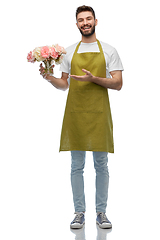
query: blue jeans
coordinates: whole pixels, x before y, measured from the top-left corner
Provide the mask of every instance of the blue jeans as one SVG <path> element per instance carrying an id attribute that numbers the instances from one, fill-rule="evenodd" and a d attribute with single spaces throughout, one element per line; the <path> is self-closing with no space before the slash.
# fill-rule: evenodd
<path id="1" fill-rule="evenodd" d="M 86 152 L 84 151 L 71 151 L 71 182 L 75 212 L 85 212 L 86 210 L 85 200 L 84 185 L 84 180 L 83 175 L 84 171 L 85 161 Z M 108 195 L 109 177 L 108 166 L 107 167 L 108 159 L 108 153 L 106 152 L 93 152 L 94 167 L 96 172 L 96 212 L 106 212 L 107 203 Z"/>

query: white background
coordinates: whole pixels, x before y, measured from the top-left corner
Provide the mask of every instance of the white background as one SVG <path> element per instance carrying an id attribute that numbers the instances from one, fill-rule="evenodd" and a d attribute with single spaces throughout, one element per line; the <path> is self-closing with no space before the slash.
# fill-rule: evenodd
<path id="1" fill-rule="evenodd" d="M 160 203 L 159 185 L 160 181 L 159 170 L 159 164 L 160 156 L 159 152 L 160 132 L 159 124 L 160 120 L 159 107 L 160 100 L 159 93 L 160 40 L 159 27 L 160 22 L 158 1 L 139 0 L 131 1 L 124 0 L 100 1 L 72 1 L 30 0 L 26 1 L 14 0 L 1 3 L 1 13 L 0 17 L 1 25 L 1 44 L 0 59 L 1 63 L 0 84 L 0 240 L 17 239 L 49 239 L 75 239 L 76 235 L 71 232 L 69 226 L 73 218 L 74 211 L 70 183 L 70 152 L 59 153 L 59 141 L 67 93 L 56 89 L 39 75 L 39 63 L 29 64 L 26 59 L 28 52 L 39 46 L 58 43 L 66 48 L 70 45 L 81 40 L 81 36 L 76 26 L 75 13 L 77 7 L 84 4 L 90 5 L 94 8 L 99 22 L 96 31 L 98 39 L 116 47 L 125 69 L 123 73 L 124 84 L 122 91 L 109 90 L 110 100 L 114 125 L 115 154 L 109 154 L 110 186 L 107 214 L 113 225 L 113 230 L 103 239 L 149 239 L 160 240 L 159 227 Z M 87 240 L 96 239 L 97 233 L 95 222 L 94 183 L 95 176 L 91 152 L 87 154 L 85 173 L 85 186 L 87 210 L 85 231 Z M 55 76 L 60 77 L 59 66 L 55 67 Z"/>

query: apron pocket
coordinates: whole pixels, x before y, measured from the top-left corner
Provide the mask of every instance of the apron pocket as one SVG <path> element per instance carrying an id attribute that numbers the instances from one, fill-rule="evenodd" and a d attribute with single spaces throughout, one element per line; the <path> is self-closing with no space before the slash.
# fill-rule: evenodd
<path id="1" fill-rule="evenodd" d="M 71 103 L 72 101 L 71 108 L 71 112 L 91 113 L 102 113 L 103 111 L 103 91 L 99 90 L 82 90 L 84 91 L 78 90 L 73 90 L 71 93 Z"/>

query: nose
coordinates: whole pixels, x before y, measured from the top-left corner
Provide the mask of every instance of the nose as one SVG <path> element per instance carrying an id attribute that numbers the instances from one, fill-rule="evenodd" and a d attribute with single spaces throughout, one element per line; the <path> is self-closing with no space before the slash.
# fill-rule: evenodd
<path id="1" fill-rule="evenodd" d="M 88 21 L 86 20 L 88 19 L 84 19 L 84 25 L 86 25 Z"/>

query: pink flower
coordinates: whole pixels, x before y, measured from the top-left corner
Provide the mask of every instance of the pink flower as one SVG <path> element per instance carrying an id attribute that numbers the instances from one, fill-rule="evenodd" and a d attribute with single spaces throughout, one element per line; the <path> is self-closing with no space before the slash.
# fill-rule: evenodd
<path id="1" fill-rule="evenodd" d="M 34 63 L 36 60 L 32 53 L 32 52 L 31 50 L 28 54 L 27 58 L 28 62 Z"/>
<path id="2" fill-rule="evenodd" d="M 57 44 L 56 43 L 55 49 L 56 47 L 56 51 L 61 54 L 64 53 L 62 54 L 66 54 L 66 52 L 64 48 L 65 47 L 62 47 Z"/>
<path id="3" fill-rule="evenodd" d="M 47 46 L 45 46 L 41 48 L 41 54 L 43 58 L 49 58 L 49 47 Z"/>
<path id="4" fill-rule="evenodd" d="M 58 52 L 57 53 L 54 47 L 50 47 L 50 56 L 55 59 L 57 59 L 59 55 Z"/>

